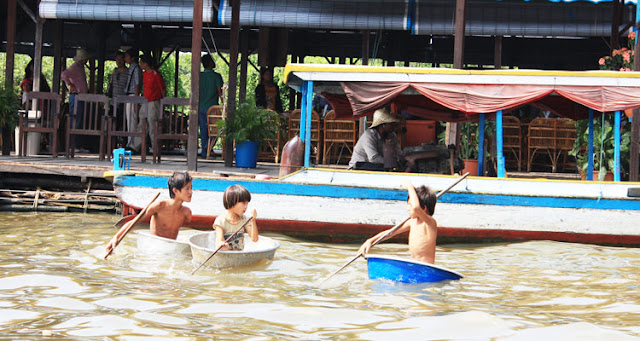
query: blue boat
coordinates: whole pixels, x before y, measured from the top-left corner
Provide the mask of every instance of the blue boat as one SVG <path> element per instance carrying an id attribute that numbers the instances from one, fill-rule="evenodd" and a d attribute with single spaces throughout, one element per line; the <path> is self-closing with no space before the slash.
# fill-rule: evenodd
<path id="1" fill-rule="evenodd" d="M 368 273 L 370 279 L 383 279 L 403 283 L 414 283 L 437 282 L 448 280 L 458 280 L 464 277 L 462 274 L 439 266 L 418 261 L 391 256 L 375 255 L 367 255 Z"/>

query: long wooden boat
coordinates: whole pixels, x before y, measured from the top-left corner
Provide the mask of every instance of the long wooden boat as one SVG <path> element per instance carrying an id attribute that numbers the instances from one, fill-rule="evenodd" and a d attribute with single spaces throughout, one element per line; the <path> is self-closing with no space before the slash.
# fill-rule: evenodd
<path id="1" fill-rule="evenodd" d="M 610 245 L 640 246 L 640 198 L 628 196 L 628 191 L 640 187 L 639 183 L 566 181 L 557 180 L 468 177 L 439 199 L 434 216 L 438 222 L 438 242 L 478 242 L 540 239 Z M 456 176 L 406 173 L 385 173 L 307 168 L 280 179 L 271 180 L 219 177 L 194 177 L 192 202 L 184 204 L 192 209 L 193 219 L 189 226 L 199 228 L 210 228 L 216 216 L 223 212 L 222 193 L 231 184 L 241 184 L 252 193 L 251 207 L 257 209 L 260 232 L 278 232 L 302 239 L 338 243 L 359 242 L 405 219 L 407 194 L 400 186 L 407 179 L 417 186 L 428 185 L 437 192 L 446 188 L 455 181 Z M 116 194 L 126 208 L 140 209 L 160 190 L 160 200 L 169 198 L 166 186 L 168 175 L 138 172 L 121 171 L 110 173 Z"/>
<path id="2" fill-rule="evenodd" d="M 439 266 L 418 261 L 393 256 L 373 255 L 367 255 L 368 275 L 370 279 L 379 280 L 385 280 L 402 283 L 415 283 L 438 282 L 448 280 L 459 280 L 465 276 L 455 271 Z"/>
<path id="3" fill-rule="evenodd" d="M 251 206 L 258 210 L 261 230 L 284 233 L 300 238 L 336 242 L 358 242 L 404 219 L 407 195 L 400 185 L 408 179 L 416 186 L 427 185 L 439 192 L 455 181 L 454 177 L 445 175 L 371 172 L 310 168 L 311 138 L 311 101 L 314 93 L 321 93 L 332 103 L 336 117 L 353 119 L 371 114 L 374 110 L 392 104 L 425 118 L 449 122 L 477 120 L 483 125 L 486 113 L 495 113 L 496 126 L 497 178 L 469 177 L 439 199 L 435 213 L 438 224 L 438 242 L 498 241 L 540 239 L 614 245 L 640 246 L 640 183 L 620 182 L 620 110 L 640 107 L 640 72 L 582 72 L 526 70 L 460 70 L 423 68 L 290 64 L 285 68 L 285 78 L 289 86 L 303 93 L 300 137 L 305 143 L 303 170 L 277 180 L 254 180 L 211 177 L 196 178 L 193 183 L 194 193 L 191 208 L 194 214 L 193 226 L 210 227 L 215 216 L 221 212 L 223 190 L 237 182 L 252 192 Z M 502 151 L 502 112 L 530 103 L 575 120 L 592 119 L 594 112 L 615 113 L 615 182 L 596 182 L 506 178 Z M 113 181 L 116 193 L 125 206 L 140 208 L 159 190 L 166 192 L 167 176 L 141 173 L 115 173 Z M 483 141 L 483 129 L 479 129 L 479 140 Z M 480 143 L 479 154 L 484 154 Z"/>
<path id="4" fill-rule="evenodd" d="M 218 269 L 249 265 L 253 264 L 266 259 L 273 259 L 276 251 L 281 244 L 277 241 L 268 237 L 260 236 L 257 242 L 252 241 L 248 234 L 244 234 L 244 249 L 241 251 L 218 251 L 204 266 Z M 191 247 L 191 252 L 194 260 L 199 264 L 203 262 L 217 249 L 216 244 L 216 231 L 211 232 L 203 232 L 195 234 L 189 238 L 189 244 Z"/>

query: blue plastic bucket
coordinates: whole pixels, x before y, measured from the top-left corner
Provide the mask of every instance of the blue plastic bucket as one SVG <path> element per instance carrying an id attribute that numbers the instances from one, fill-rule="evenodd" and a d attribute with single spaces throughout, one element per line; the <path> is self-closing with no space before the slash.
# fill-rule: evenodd
<path id="1" fill-rule="evenodd" d="M 251 141 L 246 141 L 236 145 L 236 167 L 247 168 L 256 168 L 257 162 L 258 147 L 258 143 Z"/>

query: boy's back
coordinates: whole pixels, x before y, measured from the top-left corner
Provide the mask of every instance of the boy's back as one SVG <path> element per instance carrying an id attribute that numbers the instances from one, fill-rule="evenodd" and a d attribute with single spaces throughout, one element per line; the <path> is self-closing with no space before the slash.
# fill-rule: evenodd
<path id="1" fill-rule="evenodd" d="M 407 223 L 410 227 L 409 234 L 409 248 L 412 258 L 416 260 L 432 264 L 435 264 L 435 250 L 437 234 L 437 227 L 436 220 L 429 216 L 426 221 L 422 221 L 417 218 L 410 219 Z"/>

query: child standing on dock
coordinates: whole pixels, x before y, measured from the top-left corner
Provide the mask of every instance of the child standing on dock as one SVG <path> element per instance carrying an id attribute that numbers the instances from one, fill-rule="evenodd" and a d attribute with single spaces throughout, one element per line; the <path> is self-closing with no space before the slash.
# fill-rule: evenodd
<path id="1" fill-rule="evenodd" d="M 141 220 L 150 217 L 150 229 L 152 234 L 161 237 L 172 239 L 176 239 L 181 226 L 191 220 L 192 213 L 188 207 L 183 206 L 183 202 L 190 202 L 192 197 L 192 178 L 188 172 L 174 172 L 168 181 L 168 186 L 170 199 L 152 203 Z M 125 224 L 111 240 L 106 247 L 106 251 L 108 252 L 115 247 L 120 236 L 128 230 L 129 225 L 133 224 L 135 219 Z"/>
<path id="2" fill-rule="evenodd" d="M 402 186 L 408 190 L 408 207 L 409 219 L 398 229 L 388 236 L 388 239 L 405 232 L 409 231 L 409 249 L 412 259 L 423 262 L 433 264 L 435 263 L 435 249 L 437 233 L 437 223 L 433 216 L 437 199 L 435 193 L 428 186 L 421 186 L 416 189 L 410 182 L 406 182 Z M 368 239 L 361 247 L 358 252 L 363 255 L 368 253 L 373 243 L 384 236 L 390 230 L 385 230 L 373 237 Z"/>
<path id="3" fill-rule="evenodd" d="M 244 215 L 251 199 L 251 194 L 246 188 L 240 185 L 232 185 L 227 188 L 223 195 L 223 204 L 226 210 L 226 213 L 218 216 L 214 222 L 213 227 L 216 232 L 217 246 L 223 245 L 222 250 L 243 250 L 244 246 L 244 231 L 238 232 L 232 239 L 227 242 L 224 241 L 228 238 L 249 219 Z M 253 208 L 252 213 L 253 221 L 248 224 L 244 229 L 249 235 L 254 243 L 258 241 L 258 229 L 256 221 L 257 213 Z"/>

